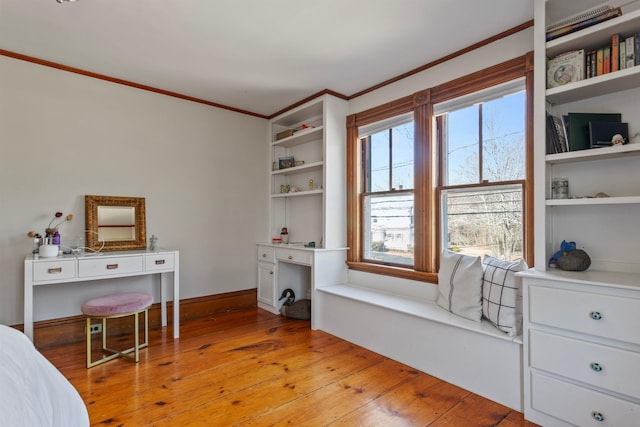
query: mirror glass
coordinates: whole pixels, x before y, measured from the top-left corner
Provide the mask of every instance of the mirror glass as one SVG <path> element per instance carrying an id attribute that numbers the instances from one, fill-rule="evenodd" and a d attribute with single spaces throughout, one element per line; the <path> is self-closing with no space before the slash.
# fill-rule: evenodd
<path id="1" fill-rule="evenodd" d="M 121 240 L 126 241 L 135 240 L 135 207 L 121 206 L 98 206 L 98 239 L 102 241 L 109 242 Z"/>
<path id="2" fill-rule="evenodd" d="M 104 196 L 86 195 L 85 200 L 86 226 L 86 246 L 95 250 L 121 250 L 142 249 L 146 248 L 146 236 L 145 199 L 134 197 Z"/>

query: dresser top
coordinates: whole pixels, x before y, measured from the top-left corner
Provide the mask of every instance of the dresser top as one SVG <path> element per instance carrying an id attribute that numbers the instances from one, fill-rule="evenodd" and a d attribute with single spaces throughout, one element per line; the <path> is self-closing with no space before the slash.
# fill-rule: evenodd
<path id="1" fill-rule="evenodd" d="M 572 283 L 593 285 L 598 286 L 606 286 L 636 290 L 640 290 L 640 274 L 636 273 L 610 272 L 611 271 L 588 270 L 579 272 L 575 271 L 565 271 L 557 269 L 545 271 L 540 271 L 532 269 L 517 273 L 517 275 L 526 278 Z"/>

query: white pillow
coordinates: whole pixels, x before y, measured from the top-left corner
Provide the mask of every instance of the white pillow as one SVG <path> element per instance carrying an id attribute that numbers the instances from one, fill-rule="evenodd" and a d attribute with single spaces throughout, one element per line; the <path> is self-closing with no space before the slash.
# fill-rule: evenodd
<path id="1" fill-rule="evenodd" d="M 485 255 L 482 263 L 484 269 L 482 294 L 482 314 L 499 329 L 511 336 L 516 336 L 522 334 L 522 279 L 515 276 L 516 272 L 526 270 L 528 266 L 524 260 L 510 262 L 501 260 Z"/>
<path id="2" fill-rule="evenodd" d="M 438 275 L 438 293 L 437 304 L 448 311 L 463 317 L 480 322 L 482 314 L 481 298 L 482 276 L 482 265 L 480 257 L 474 257 L 443 250 L 440 260 L 440 267 Z"/>

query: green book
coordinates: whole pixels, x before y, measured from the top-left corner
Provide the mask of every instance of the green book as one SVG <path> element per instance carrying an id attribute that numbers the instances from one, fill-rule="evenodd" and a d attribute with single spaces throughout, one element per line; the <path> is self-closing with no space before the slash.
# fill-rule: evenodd
<path id="1" fill-rule="evenodd" d="M 577 151 L 591 148 L 589 128 L 589 122 L 621 122 L 621 113 L 568 113 L 568 125 L 569 151 Z"/>

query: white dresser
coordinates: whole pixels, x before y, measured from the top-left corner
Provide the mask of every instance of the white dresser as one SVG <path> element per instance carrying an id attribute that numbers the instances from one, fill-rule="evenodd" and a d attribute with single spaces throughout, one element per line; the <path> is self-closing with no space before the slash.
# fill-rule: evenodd
<path id="1" fill-rule="evenodd" d="M 167 326 L 165 276 L 171 273 L 173 281 L 173 338 L 179 338 L 179 252 L 160 250 L 154 251 L 138 250 L 101 253 L 96 255 L 67 255 L 50 258 L 38 258 L 32 254 L 26 257 L 24 263 L 24 332 L 33 342 L 33 308 L 34 290 L 39 286 L 127 277 L 156 274 L 160 274 L 160 289 L 162 326 Z"/>
<path id="2" fill-rule="evenodd" d="M 545 426 L 640 426 L 640 275 L 594 271 L 578 272 L 539 272 L 530 270 L 519 274 L 523 277 L 524 351 L 524 410 L 526 419 Z"/>

